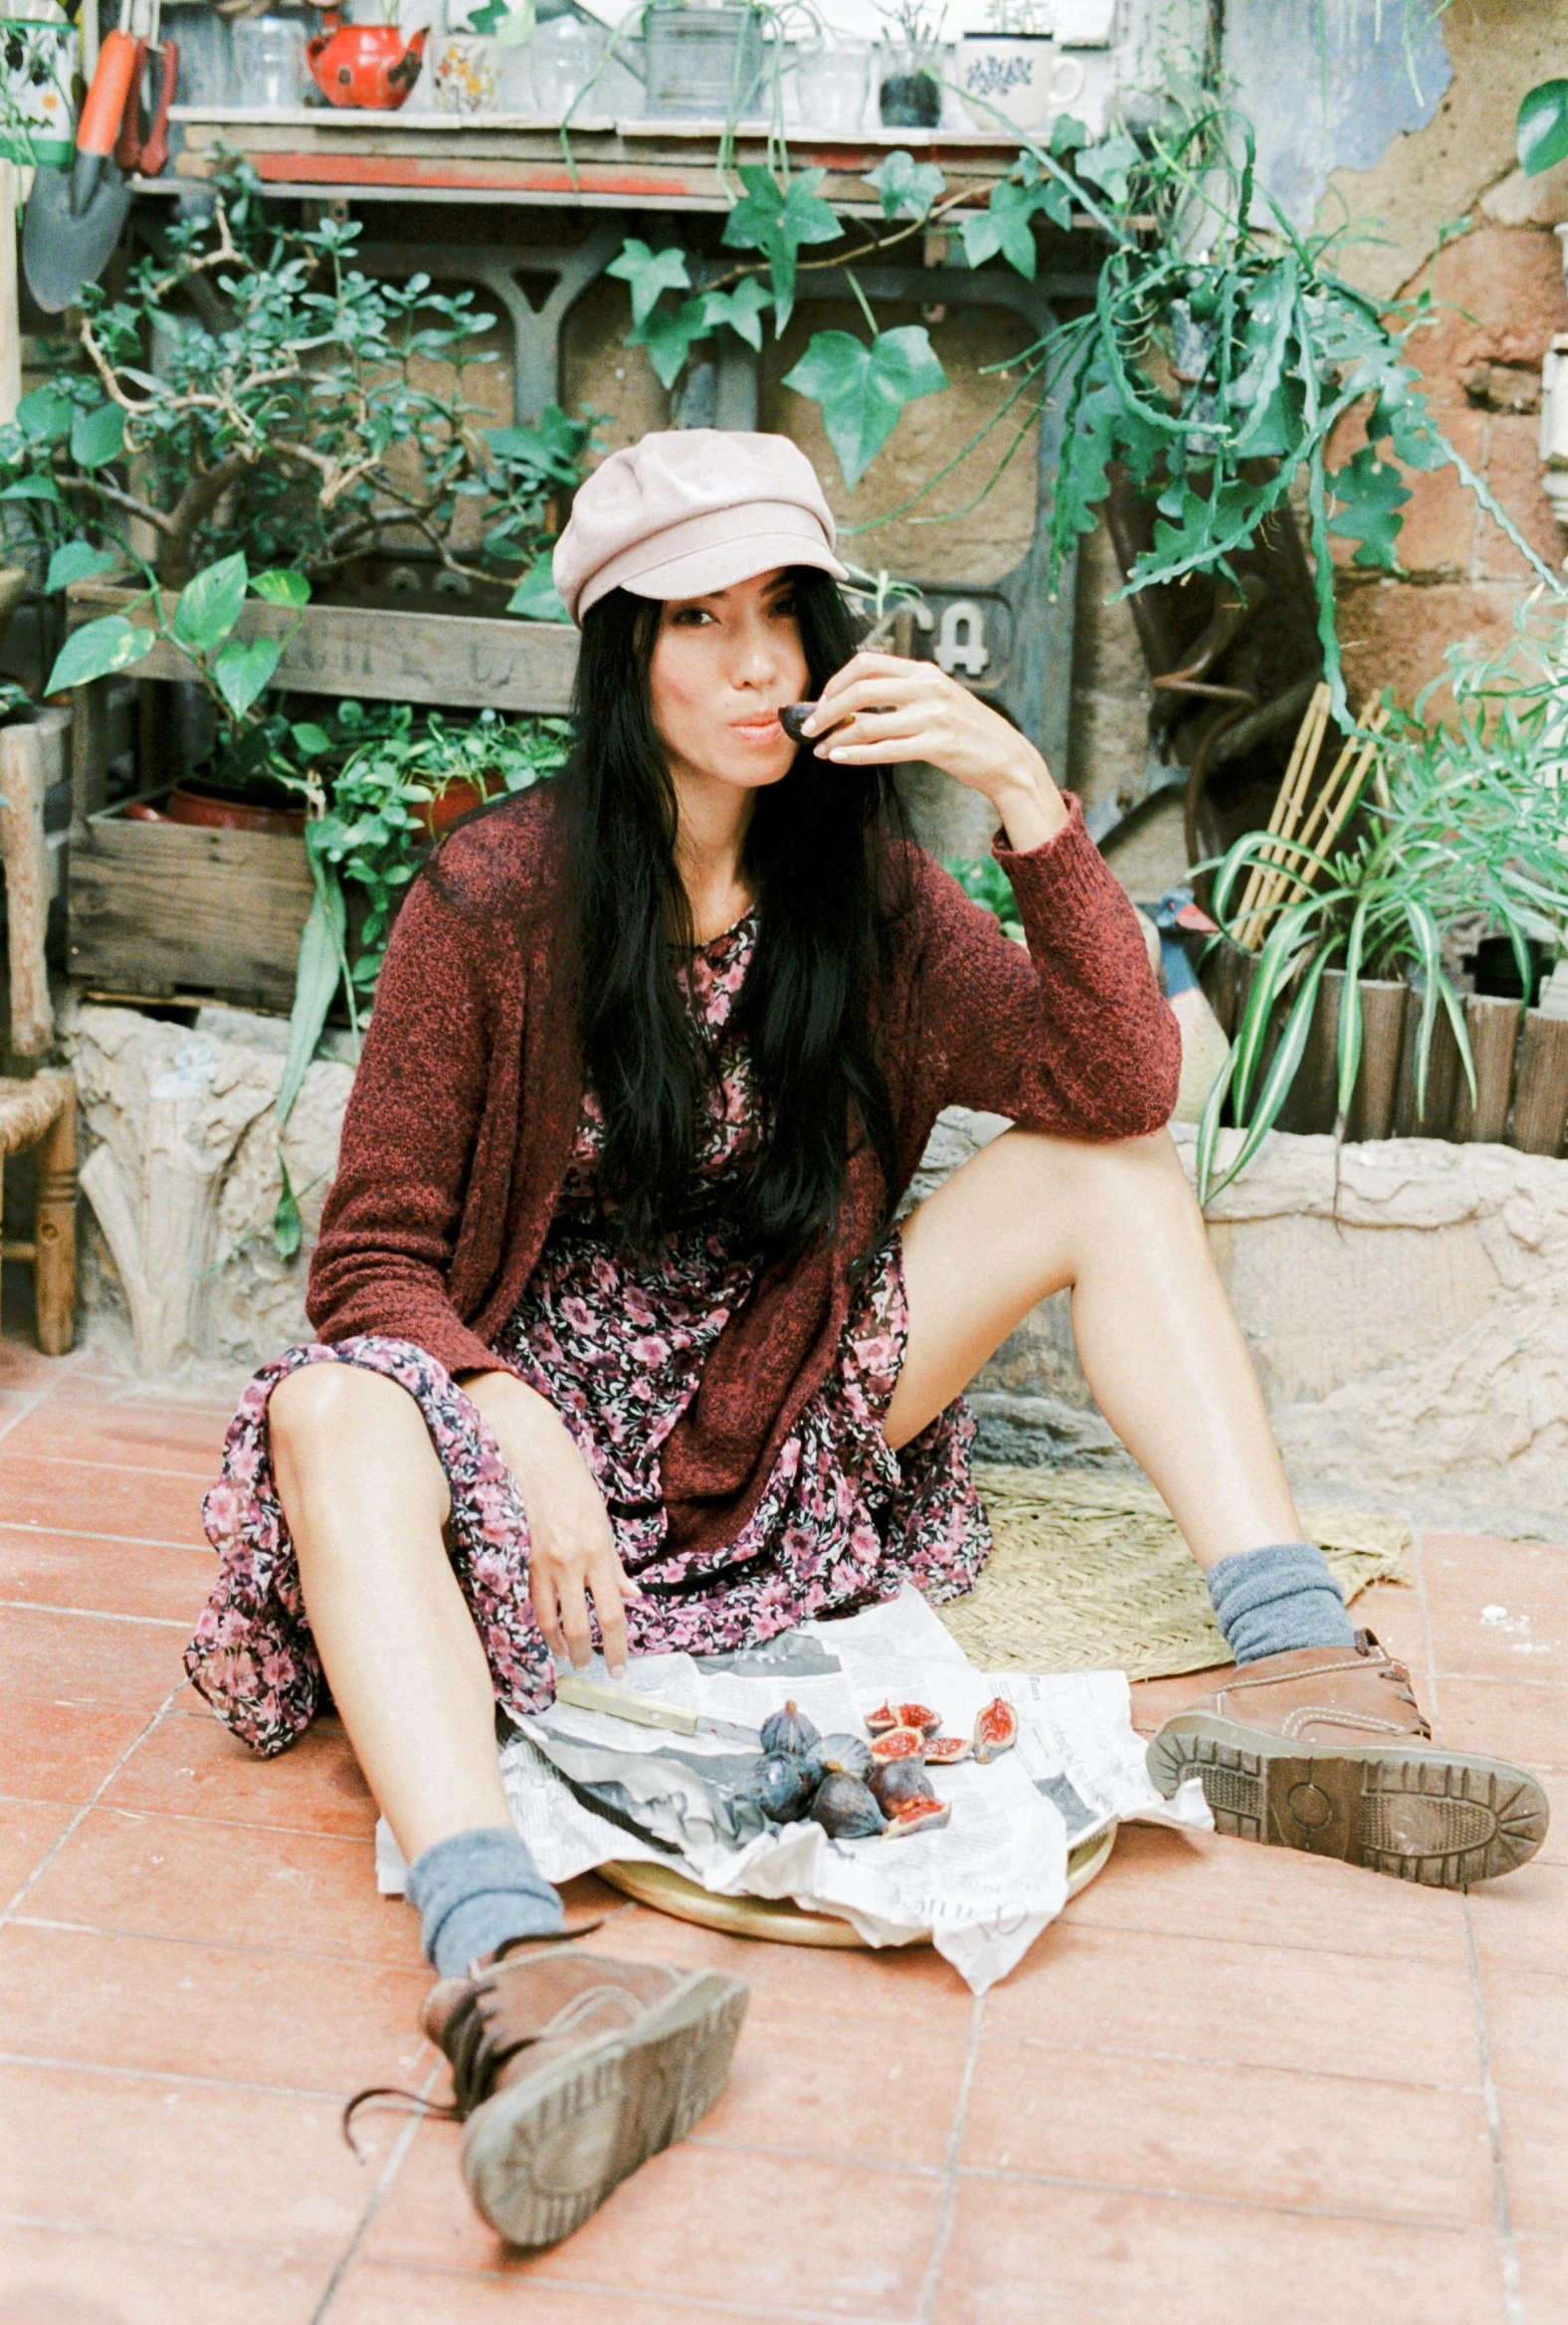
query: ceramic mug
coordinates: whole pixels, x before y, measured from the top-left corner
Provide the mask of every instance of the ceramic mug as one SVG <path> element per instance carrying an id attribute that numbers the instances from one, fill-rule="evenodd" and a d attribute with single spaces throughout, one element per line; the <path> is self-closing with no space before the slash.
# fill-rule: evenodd
<path id="1" fill-rule="evenodd" d="M 961 91 L 965 107 L 978 128 L 995 131 L 1007 124 L 1029 132 L 1075 100 L 1086 83 L 1083 68 L 1076 59 L 1063 57 L 1053 35 L 968 33 L 962 38 Z"/>
<path id="2" fill-rule="evenodd" d="M 453 33 L 443 40 L 434 68 L 434 101 L 437 108 L 452 113 L 473 114 L 494 110 L 500 86 L 501 60 L 497 42 L 487 36 Z"/>

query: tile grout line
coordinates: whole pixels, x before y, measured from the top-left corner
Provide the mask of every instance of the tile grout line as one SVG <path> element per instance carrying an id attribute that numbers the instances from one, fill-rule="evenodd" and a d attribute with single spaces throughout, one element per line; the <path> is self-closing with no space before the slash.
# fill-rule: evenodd
<path id="1" fill-rule="evenodd" d="M 1493 2228 L 1507 2325 L 1523 2325 L 1524 2313 L 1518 2251 L 1512 2224 L 1501 2137 L 1500 2103 L 1490 2064 L 1488 2033 L 1470 1900 L 1467 1891 L 1462 1900 L 1469 1976 L 1475 2019 L 1475 2034 L 1488 2138 L 1492 2200 Z M 1440 1693 L 1427 1590 L 1424 1529 L 1413 1529 L 1413 1549 L 1427 1657 L 1433 1728 L 1439 1742 L 1442 1738 Z"/>
<path id="2" fill-rule="evenodd" d="M 135 1477 L 147 1476 L 198 1481 L 198 1471 L 169 1468 L 123 1460 L 98 1460 L 77 1454 L 53 1454 L 23 1450 L 14 1452 L 8 1458 L 67 1469 L 77 1474 L 85 1470 L 104 1470 L 111 1474 Z M 30 1418 L 30 1414 L 21 1414 L 7 1427 L 13 1427 L 22 1420 Z M 1 1438 L 8 1432 L 0 1432 Z"/>
<path id="3" fill-rule="evenodd" d="M 427 2112 L 422 2104 L 401 2132 L 371 2192 L 361 2216 L 347 2243 L 331 2271 L 309 2320 L 309 2325 L 322 2324 L 368 2232 L 393 2186 Z M 439 2080 L 444 2061 L 438 2054 L 416 2096 L 424 2102 Z"/>
<path id="4" fill-rule="evenodd" d="M 0 1441 L 4 1440 L 12 1430 L 28 1419 L 43 1406 L 49 1394 L 48 1390 L 41 1390 L 30 1397 L 20 1412 L 16 1413 L 0 1427 Z M 28 1398 L 28 1391 L 16 1392 Z"/>
<path id="5" fill-rule="evenodd" d="M 94 1529 L 73 1528 L 32 1519 L 1 1521 L 4 1531 L 25 1536 L 53 1536 L 61 1539 L 84 1541 L 135 1548 L 151 1548 L 214 1555 L 208 1542 L 170 1541 L 161 1537 L 128 1537 Z"/>
<path id="6" fill-rule="evenodd" d="M 986 1996 L 977 1995 L 972 2008 L 969 2041 L 943 2165 L 943 2189 L 931 2251 L 924 2274 L 915 2310 L 916 2325 L 932 2325 L 943 2262 L 951 2235 L 958 2194 L 959 2166 L 969 2098 L 978 2061 L 986 2009 Z"/>
<path id="7" fill-rule="evenodd" d="M 117 1775 L 158 1724 L 187 1683 L 182 1674 L 180 1681 L 168 1694 L 105 1774 L 91 1797 L 76 1810 L 66 1827 L 25 1878 L 21 1886 L 0 1912 L 0 1928 L 12 1921 L 25 1898 L 54 1859 L 72 1839 Z"/>
<path id="8" fill-rule="evenodd" d="M 164 1618 L 106 1610 L 63 1605 L 26 1599 L 0 1598 L 0 1610 L 71 1617 L 105 1623 L 121 1623 L 179 1631 L 188 1636 L 194 1619 Z"/>

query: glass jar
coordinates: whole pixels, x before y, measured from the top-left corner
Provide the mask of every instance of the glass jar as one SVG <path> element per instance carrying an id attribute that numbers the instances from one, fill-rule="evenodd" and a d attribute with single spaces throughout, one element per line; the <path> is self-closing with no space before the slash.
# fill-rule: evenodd
<path id="1" fill-rule="evenodd" d="M 700 118 L 726 123 L 755 114 L 761 99 L 766 54 L 760 15 L 746 0 L 718 0 L 712 5 L 687 4 L 687 0 L 651 0 L 644 13 L 645 88 L 650 118 Z"/>
<path id="2" fill-rule="evenodd" d="M 890 43 L 880 52 L 878 66 L 880 118 L 883 126 L 935 128 L 939 121 L 942 103 L 939 54 L 929 48 Z"/>
<path id="3" fill-rule="evenodd" d="M 800 43 L 796 50 L 796 91 L 801 122 L 809 129 L 841 133 L 855 132 L 863 126 L 869 89 L 872 43 L 862 41 Z"/>
<path id="4" fill-rule="evenodd" d="M 574 16 L 560 15 L 538 25 L 527 49 L 533 103 L 538 115 L 556 122 L 564 118 L 598 71 L 604 54 L 604 38 L 597 30 Z"/>
<path id="5" fill-rule="evenodd" d="M 277 14 L 237 19 L 231 27 L 238 103 L 248 109 L 261 112 L 289 110 L 302 103 L 305 87 L 305 32 L 299 19 Z"/>

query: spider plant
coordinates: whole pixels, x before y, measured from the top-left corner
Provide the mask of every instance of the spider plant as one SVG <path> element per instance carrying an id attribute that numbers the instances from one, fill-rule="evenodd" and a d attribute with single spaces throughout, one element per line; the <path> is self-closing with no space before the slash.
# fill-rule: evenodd
<path id="1" fill-rule="evenodd" d="M 1528 991 L 1531 940 L 1561 950 L 1568 942 L 1568 746 L 1563 710 L 1568 635 L 1547 648 L 1523 639 L 1507 656 L 1483 662 L 1458 648 L 1449 659 L 1458 716 L 1440 726 L 1424 723 L 1430 689 L 1411 714 L 1395 713 L 1343 846 L 1330 855 L 1255 832 L 1242 836 L 1219 865 L 1214 884 L 1214 916 L 1233 941 L 1249 920 L 1236 906 L 1254 867 L 1285 868 L 1290 876 L 1261 950 L 1226 1067 L 1212 1090 L 1200 1128 L 1197 1160 L 1200 1201 L 1206 1202 L 1245 1170 L 1277 1119 L 1305 1052 L 1323 978 L 1332 968 L 1344 971 L 1337 1021 L 1336 1137 L 1342 1139 L 1362 1063 L 1362 977 L 1405 979 L 1422 997 L 1414 1051 L 1417 1113 L 1425 1114 L 1433 1046 L 1441 1016 L 1447 1018 L 1473 1097 L 1476 1082 L 1461 995 L 1444 940 L 1464 922 L 1506 934 Z M 1243 1136 L 1223 1173 L 1216 1172 L 1219 1132 L 1226 1103 Z"/>

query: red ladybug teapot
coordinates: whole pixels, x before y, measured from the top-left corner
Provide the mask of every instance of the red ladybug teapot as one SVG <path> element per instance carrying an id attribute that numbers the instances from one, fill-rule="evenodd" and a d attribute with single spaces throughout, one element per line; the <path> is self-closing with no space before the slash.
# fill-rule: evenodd
<path id="1" fill-rule="evenodd" d="M 306 52 L 311 74 L 331 106 L 370 109 L 395 109 L 403 104 L 419 77 L 428 31 L 420 28 L 406 43 L 396 24 L 362 24 L 345 22 L 336 6 L 328 5 L 323 12 L 323 32 L 307 42 Z"/>

